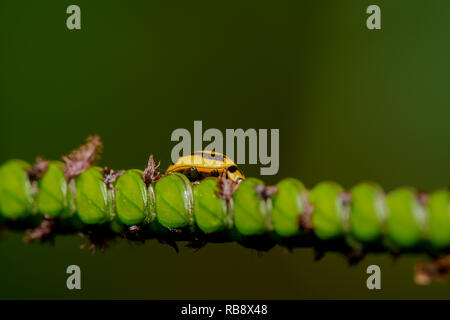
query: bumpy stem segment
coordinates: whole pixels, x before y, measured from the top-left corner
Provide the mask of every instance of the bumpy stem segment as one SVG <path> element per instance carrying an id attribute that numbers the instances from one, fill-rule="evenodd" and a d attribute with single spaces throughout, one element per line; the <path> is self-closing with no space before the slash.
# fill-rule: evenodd
<path id="1" fill-rule="evenodd" d="M 208 242 L 237 241 L 246 246 L 265 250 L 278 243 L 287 247 L 312 246 L 320 252 L 326 250 L 339 250 L 348 253 L 350 257 L 360 257 L 359 253 L 370 251 L 389 251 L 395 253 L 409 251 L 430 253 L 437 256 L 448 252 L 450 248 L 450 195 L 448 187 L 429 194 L 421 193 L 409 187 L 399 188 L 387 194 L 375 183 L 363 182 L 348 190 L 333 182 L 321 182 L 309 191 L 299 180 L 291 178 L 284 179 L 275 186 L 265 186 L 261 180 L 254 178 L 246 179 L 238 185 L 225 178 L 207 178 L 199 182 L 192 182 L 185 176 L 178 173 L 160 174 L 152 156 L 144 171 L 135 169 L 118 171 L 93 166 L 102 147 L 99 137 L 94 136 L 78 149 L 63 158 L 64 162 L 39 160 L 32 166 L 21 160 L 11 160 L 0 166 L 0 214 L 3 224 L 11 228 L 28 227 L 27 240 L 45 239 L 59 233 L 81 232 L 89 238 L 92 244 L 97 246 L 116 236 L 124 236 L 129 239 L 142 241 L 151 237 L 173 245 L 176 240 L 188 240 L 191 246 L 201 246 Z"/>

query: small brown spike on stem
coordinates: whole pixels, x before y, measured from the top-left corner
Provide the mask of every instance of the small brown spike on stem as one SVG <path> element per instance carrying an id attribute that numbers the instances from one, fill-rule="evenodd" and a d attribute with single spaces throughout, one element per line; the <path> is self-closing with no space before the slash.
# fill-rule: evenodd
<path id="1" fill-rule="evenodd" d="M 43 241 L 51 239 L 55 236 L 55 232 L 57 227 L 57 223 L 55 219 L 46 218 L 41 222 L 39 226 L 33 229 L 28 229 L 25 234 L 24 239 L 26 243 L 30 243 L 36 241 Z"/>
<path id="2" fill-rule="evenodd" d="M 35 163 L 32 168 L 28 169 L 27 172 L 28 176 L 31 181 L 36 181 L 42 178 L 42 177 L 48 169 L 49 163 L 49 161 L 44 159 L 40 157 L 36 158 Z"/>
<path id="3" fill-rule="evenodd" d="M 152 184 L 162 178 L 164 176 L 158 171 L 159 165 L 160 167 L 160 162 L 158 162 L 157 166 L 154 160 L 153 155 L 150 155 L 147 166 L 143 173 L 142 177 L 146 185 L 148 186 Z"/>
<path id="4" fill-rule="evenodd" d="M 217 196 L 222 199 L 229 203 L 231 199 L 233 194 L 237 189 L 239 185 L 231 180 L 226 178 L 227 177 L 219 177 L 217 178 L 219 190 L 216 193 Z"/>
<path id="5" fill-rule="evenodd" d="M 108 167 L 104 167 L 103 171 L 102 169 L 103 180 L 107 187 L 112 190 L 114 189 L 114 183 L 119 177 L 125 173 L 125 170 L 121 170 L 117 171 L 112 169 Z"/>
<path id="6" fill-rule="evenodd" d="M 450 272 L 450 253 L 449 255 L 431 262 L 424 262 L 416 264 L 415 269 L 414 281 L 418 284 L 423 285 L 427 285 L 434 281 L 439 282 L 443 282 L 449 278 Z"/>
<path id="7" fill-rule="evenodd" d="M 67 156 L 63 156 L 63 160 L 65 161 L 66 165 L 64 172 L 66 179 L 69 181 L 85 171 L 98 160 L 103 149 L 103 145 L 101 141 L 100 136 L 95 135 L 87 138 L 86 143 L 73 151 Z"/>

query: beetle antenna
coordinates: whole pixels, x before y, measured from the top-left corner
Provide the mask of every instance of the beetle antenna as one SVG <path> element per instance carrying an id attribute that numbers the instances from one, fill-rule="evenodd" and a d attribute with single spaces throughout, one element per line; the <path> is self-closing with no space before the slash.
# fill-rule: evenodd
<path id="1" fill-rule="evenodd" d="M 263 200 L 266 200 L 278 192 L 278 188 L 274 186 L 257 185 L 254 187 L 256 191 L 260 196 Z"/>

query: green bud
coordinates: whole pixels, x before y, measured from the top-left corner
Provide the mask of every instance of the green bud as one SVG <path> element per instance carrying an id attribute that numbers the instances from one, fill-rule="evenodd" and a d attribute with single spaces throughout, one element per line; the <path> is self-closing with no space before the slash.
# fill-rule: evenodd
<path id="1" fill-rule="evenodd" d="M 72 193 L 65 178 L 64 173 L 63 164 L 60 162 L 50 162 L 47 170 L 39 182 L 39 191 L 37 201 L 39 212 L 42 214 L 46 214 L 52 217 L 74 213 L 74 210 L 72 202 Z"/>
<path id="2" fill-rule="evenodd" d="M 387 231 L 389 236 L 397 246 L 405 248 L 411 247 L 417 244 L 421 239 L 426 222 L 426 218 L 425 213 L 416 196 L 414 190 L 407 188 L 400 188 L 388 194 L 386 201 L 389 212 L 387 224 Z"/>
<path id="3" fill-rule="evenodd" d="M 343 224 L 346 218 L 344 212 L 344 210 L 340 196 L 343 190 L 341 186 L 333 182 L 322 182 L 313 188 L 309 194 L 309 201 L 315 207 L 312 216 L 312 222 L 315 234 L 321 239 L 325 240 L 337 237 L 343 235 Z"/>
<path id="4" fill-rule="evenodd" d="M 231 222 L 228 214 L 226 201 L 217 196 L 217 192 L 219 192 L 218 184 L 216 178 L 206 178 L 199 184 L 194 187 L 194 215 L 197 226 L 204 232 L 216 232 L 224 230 L 230 226 Z"/>
<path id="5" fill-rule="evenodd" d="M 306 191 L 304 186 L 299 180 L 288 178 L 283 180 L 276 185 L 278 191 L 275 195 L 271 197 L 272 201 L 272 220 L 274 229 L 280 236 L 287 237 L 294 236 L 299 234 L 299 224 L 301 215 L 304 211 L 304 207 L 302 199 L 302 195 L 306 198 Z"/>
<path id="6" fill-rule="evenodd" d="M 165 176 L 156 182 L 154 186 L 156 215 L 157 219 L 162 226 L 169 228 L 182 228 L 193 224 L 193 197 L 191 184 L 187 177 L 178 173 L 172 173 Z"/>
<path id="7" fill-rule="evenodd" d="M 270 229 L 270 211 L 265 201 L 263 200 L 255 189 L 255 186 L 264 184 L 261 180 L 253 178 L 248 178 L 240 183 L 239 188 L 233 193 L 234 217 L 234 223 L 237 230 L 244 236 L 257 235 L 261 235 Z"/>
<path id="8" fill-rule="evenodd" d="M 76 190 L 76 198 L 75 200 L 77 209 L 77 213 L 81 221 L 86 224 L 100 224 L 108 221 L 113 217 L 111 195 L 106 185 L 103 181 L 102 169 L 98 167 L 92 167 L 87 170 L 75 178 Z"/>
<path id="9" fill-rule="evenodd" d="M 26 170 L 30 168 L 29 164 L 20 160 L 12 160 L 7 162 L 0 167 L 0 212 L 6 219 L 17 219 L 24 218 L 35 211 L 35 203 L 33 197 L 33 193 L 32 186 L 28 177 Z"/>
<path id="10" fill-rule="evenodd" d="M 374 241 L 381 236 L 383 224 L 386 218 L 386 209 L 383 197 L 383 191 L 378 185 L 371 183 L 361 183 L 351 188 L 351 207 L 349 221 L 352 235 L 358 240 L 364 242 L 369 242 Z"/>
<path id="11" fill-rule="evenodd" d="M 441 248 L 450 247 L 450 193 L 446 190 L 440 190 L 433 193 L 430 197 L 428 201 L 427 206 L 429 214 L 429 224 L 428 237 L 431 243 L 436 247 Z"/>
<path id="12" fill-rule="evenodd" d="M 129 170 L 119 177 L 114 185 L 115 207 L 118 219 L 125 225 L 133 225 L 143 223 L 148 214 L 148 209 L 147 205 L 148 199 L 148 195 L 146 186 L 142 178 L 142 171 L 138 170 Z"/>

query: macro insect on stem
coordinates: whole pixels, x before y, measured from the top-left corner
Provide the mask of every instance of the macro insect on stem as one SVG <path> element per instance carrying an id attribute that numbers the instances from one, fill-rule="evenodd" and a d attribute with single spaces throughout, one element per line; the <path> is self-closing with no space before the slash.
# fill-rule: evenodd
<path id="1" fill-rule="evenodd" d="M 347 190 L 335 182 L 322 182 L 309 190 L 297 179 L 287 177 L 274 186 L 267 186 L 258 178 L 246 178 L 233 162 L 225 156 L 207 151 L 199 151 L 190 156 L 183 157 L 169 168 L 164 175 L 158 172 L 159 165 L 150 157 L 145 169 L 115 170 L 96 166 L 102 146 L 99 136 L 93 136 L 83 145 L 63 158 L 64 162 L 38 159 L 33 167 L 21 160 L 11 160 L 0 166 L 0 217 L 3 228 L 28 229 L 25 240 L 32 241 L 53 239 L 58 233 L 79 233 L 88 239 L 90 249 L 103 248 L 112 239 L 123 237 L 133 241 L 156 239 L 177 248 L 176 241 L 187 241 L 190 246 L 198 248 L 210 242 L 236 241 L 245 246 L 265 251 L 277 244 L 291 249 L 297 247 L 313 247 L 320 254 L 326 251 L 340 251 L 353 261 L 360 259 L 368 252 L 413 253 L 426 253 L 439 259 L 427 265 L 420 265 L 416 281 L 421 283 L 443 278 L 450 268 L 445 257 L 450 248 L 450 193 L 447 187 L 428 194 L 420 193 L 409 187 L 398 188 L 386 194 L 376 183 L 363 182 Z"/>
<path id="2" fill-rule="evenodd" d="M 169 167 L 167 170 L 168 173 L 173 172 L 179 172 L 184 174 L 193 182 L 198 181 L 206 177 L 217 177 L 221 176 L 234 182 L 239 183 L 245 179 L 245 177 L 234 162 L 223 154 L 217 152 L 204 150 L 202 151 L 196 151 L 191 155 L 179 158 L 177 162 Z"/>

